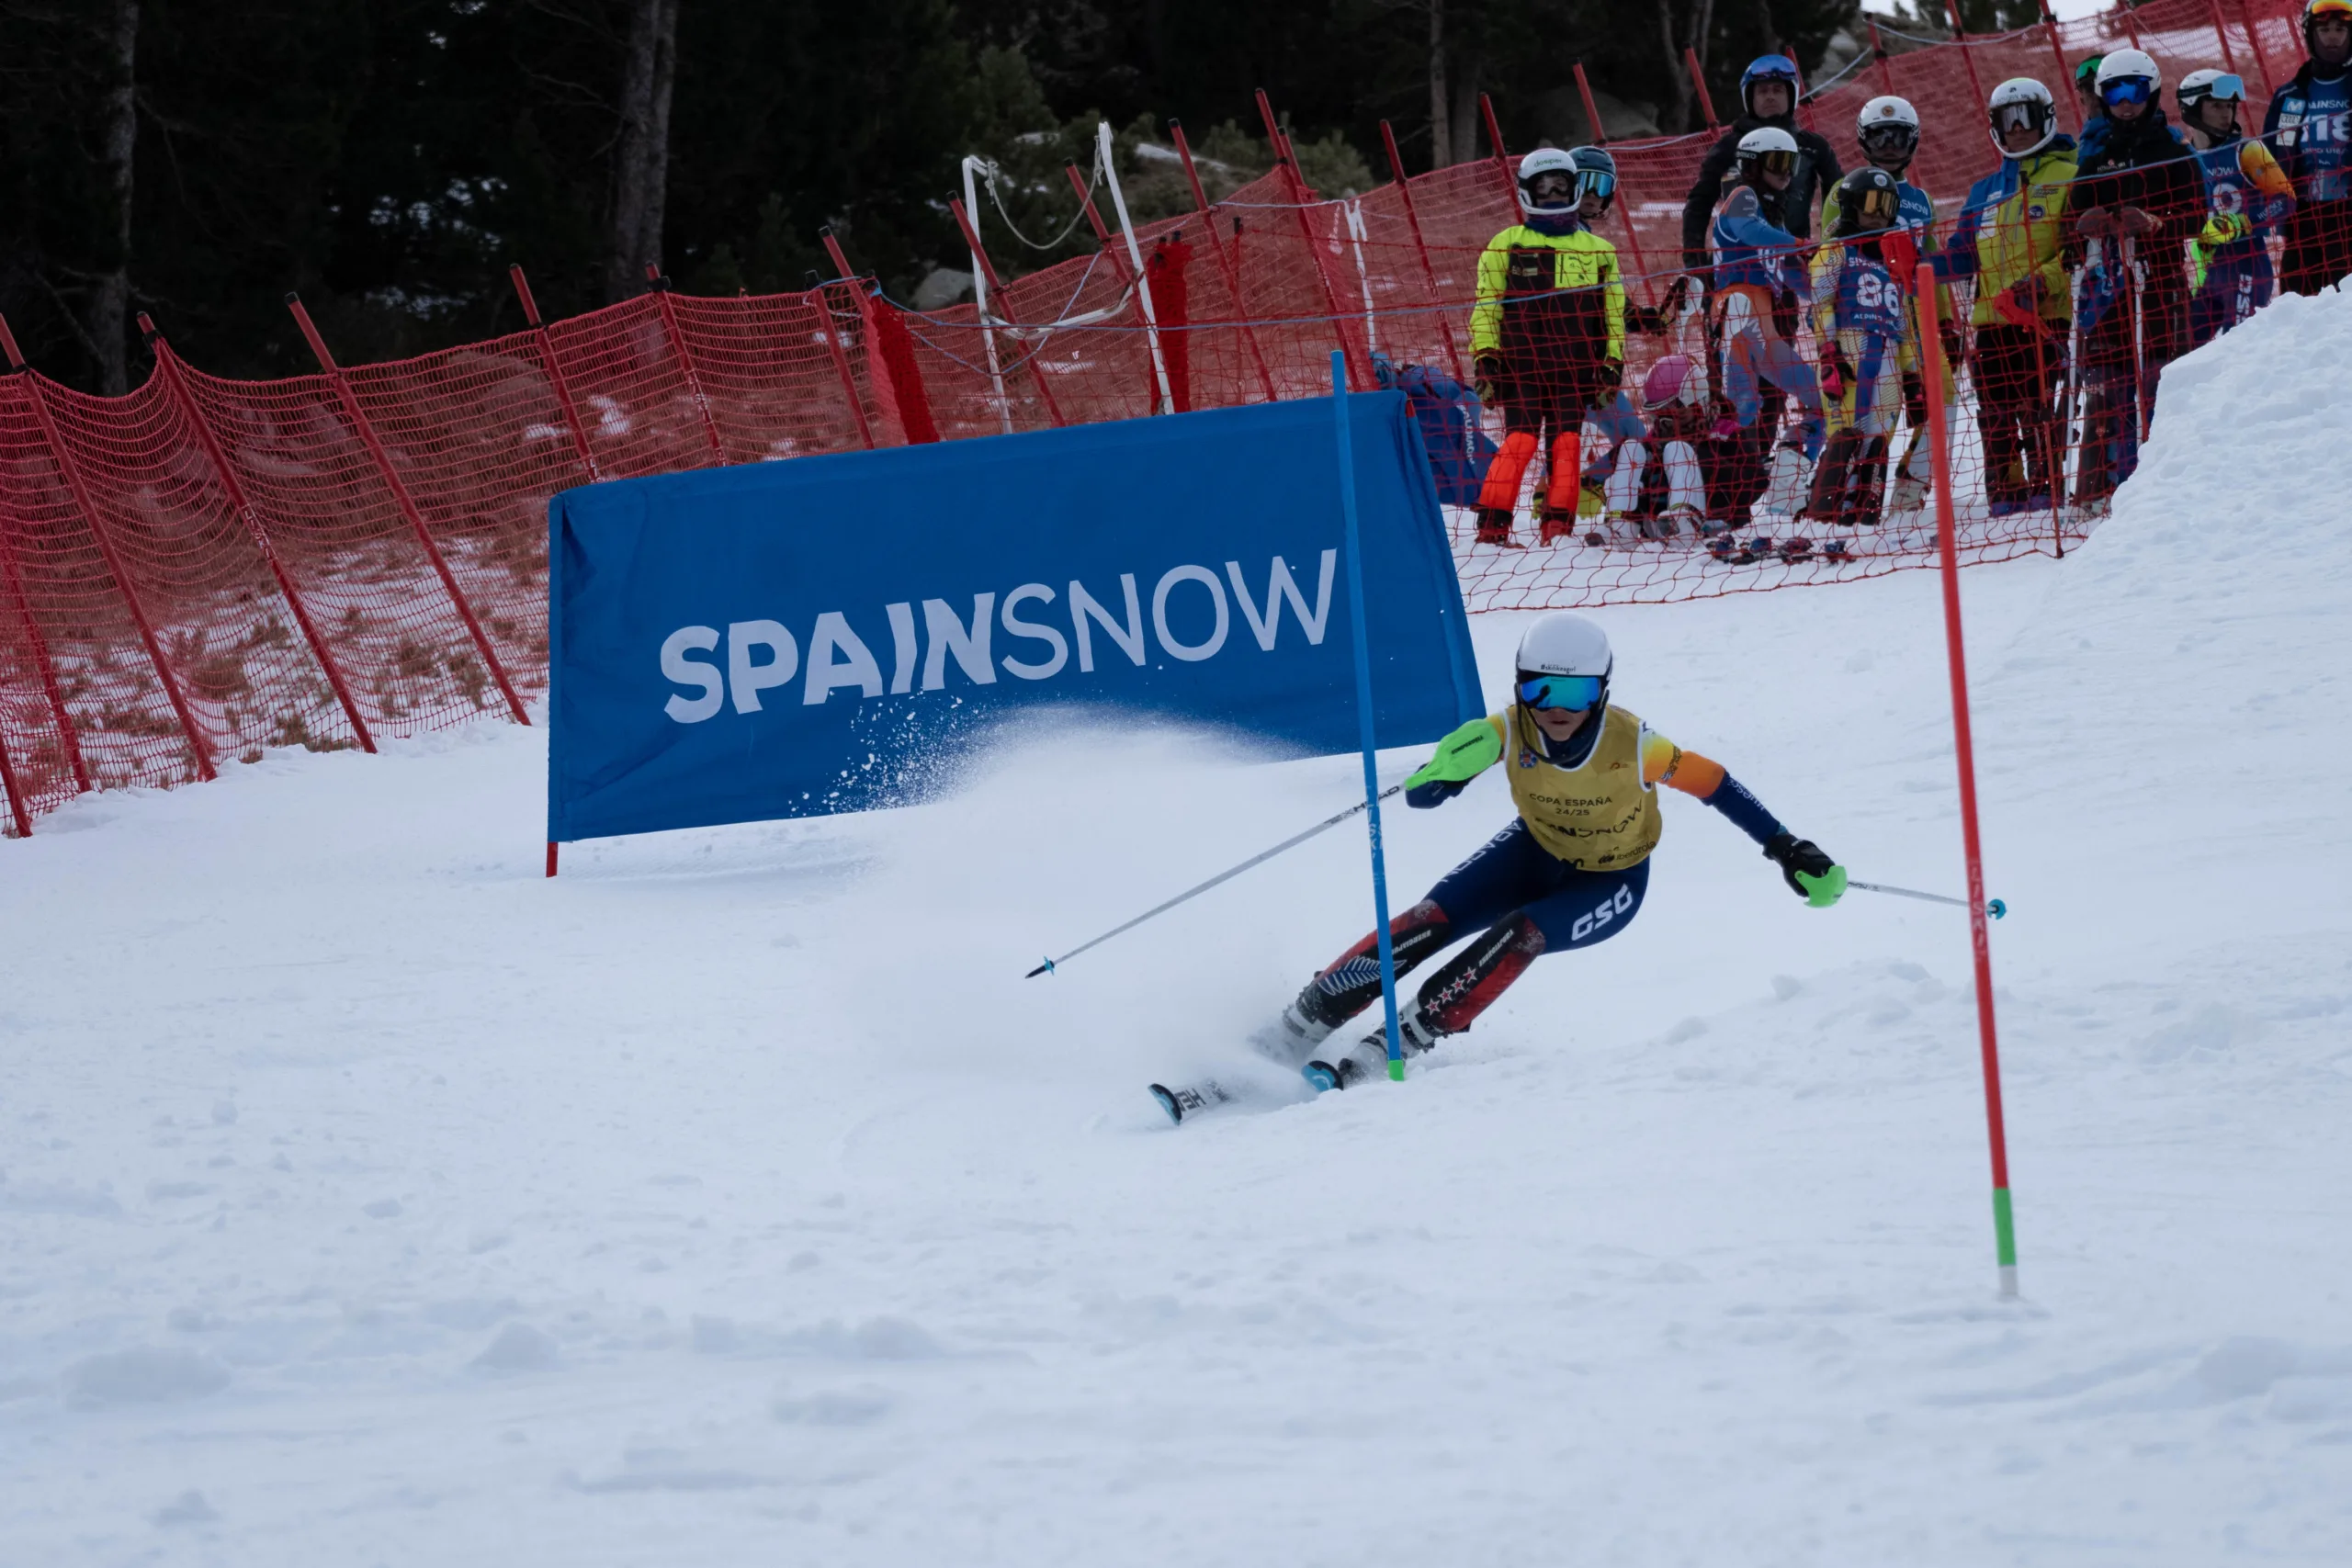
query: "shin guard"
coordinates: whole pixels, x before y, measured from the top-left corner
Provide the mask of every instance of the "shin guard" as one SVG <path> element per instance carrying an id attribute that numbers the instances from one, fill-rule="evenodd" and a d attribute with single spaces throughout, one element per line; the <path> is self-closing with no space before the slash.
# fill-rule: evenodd
<path id="1" fill-rule="evenodd" d="M 1526 469 L 1537 452 L 1538 439 L 1533 431 L 1516 431 L 1507 434 L 1489 464 L 1478 498 L 1479 508 L 1510 513 L 1516 507 L 1519 490 Z"/>

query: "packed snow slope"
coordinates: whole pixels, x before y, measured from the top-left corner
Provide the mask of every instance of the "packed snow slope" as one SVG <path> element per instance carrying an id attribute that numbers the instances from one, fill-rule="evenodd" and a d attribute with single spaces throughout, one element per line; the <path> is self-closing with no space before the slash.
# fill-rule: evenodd
<path id="1" fill-rule="evenodd" d="M 2081 554 L 1967 575 L 1991 886 L 2014 909 L 1995 935 L 2025 1300 L 1997 1301 L 1965 919 L 1956 911 L 1858 894 L 1813 912 L 1725 822 L 1678 797 L 1640 919 L 1600 949 L 1548 959 L 1412 1079 L 1169 1129 L 1141 1086 L 1203 1068 L 1250 1076 L 1236 1042 L 1369 923 L 1363 837 L 1338 831 L 1045 979 L 1025 968 L 1342 805 L 1358 786 L 1351 758 L 1260 767 L 1182 735 L 1096 728 L 1033 734 L 922 809 L 582 844 L 540 878 L 541 732 L 493 726 L 379 757 L 283 755 L 175 794 L 89 797 L 1 851 L 0 1563 L 331 1564 L 2185 1564 L 2352 1562 L 2352 860 L 2341 367 L 2352 359 L 2352 299 L 2287 300 L 2169 373 L 2149 462 Z M 1608 613 L 1623 703 L 1733 771 L 1861 876 L 1956 891 L 1962 873 L 1935 577 Z M 1492 776 L 1441 811 L 1391 817 L 1392 885 L 1408 900 L 1508 818 Z M 1500 699 L 1519 619 L 1478 622 L 1487 685 Z"/>

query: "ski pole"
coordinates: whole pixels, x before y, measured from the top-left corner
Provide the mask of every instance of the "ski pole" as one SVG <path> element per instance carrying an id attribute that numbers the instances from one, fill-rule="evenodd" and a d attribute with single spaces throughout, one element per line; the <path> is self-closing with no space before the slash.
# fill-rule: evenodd
<path id="1" fill-rule="evenodd" d="M 1369 809 L 1374 800 L 1385 800 L 1401 792 L 1406 785 L 1399 782 L 1371 799 L 1357 802 L 1300 833 L 1223 872 L 1056 958 L 1047 958 L 1023 976 L 1032 977 L 1055 971 L 1059 964 L 1182 904 Z"/>
<path id="2" fill-rule="evenodd" d="M 1847 884 L 1849 888 L 1902 897 L 1965 908 L 1969 907 L 1966 899 L 1922 891 L 1858 880 L 1849 877 Z M 1991 918 L 1996 919 L 2003 918 L 2007 911 L 2006 903 L 1997 897 L 1987 901 L 1986 911 Z"/>

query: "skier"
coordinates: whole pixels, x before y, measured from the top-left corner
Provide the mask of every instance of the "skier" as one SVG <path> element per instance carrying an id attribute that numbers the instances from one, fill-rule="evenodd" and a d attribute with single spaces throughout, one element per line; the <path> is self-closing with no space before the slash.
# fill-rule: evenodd
<path id="1" fill-rule="evenodd" d="M 1790 132 L 1768 126 L 1742 138 L 1735 182 L 1723 195 L 1711 230 L 1715 288 L 1713 321 L 1722 357 L 1721 386 L 1737 429 L 1747 433 L 1747 464 L 1732 494 L 1723 498 L 1725 513 L 1736 525 L 1769 480 L 1766 509 L 1781 517 L 1794 517 L 1802 508 L 1805 479 L 1820 451 L 1823 434 L 1819 388 L 1815 377 L 1789 339 L 1797 303 L 1808 292 L 1804 270 L 1795 255 L 1801 243 L 1779 222 L 1800 152 Z M 1803 410 L 1802 419 L 1774 446 L 1783 392 L 1796 397 Z M 1775 389 L 1768 419 L 1763 388 L 1767 382 Z M 1772 453 L 1769 476 L 1763 459 L 1768 447 Z"/>
<path id="2" fill-rule="evenodd" d="M 1588 423 L 1601 438 L 1588 459 L 1587 484 L 1600 487 L 1607 516 L 1607 537 L 1623 543 L 1637 538 L 1666 539 L 1707 532 L 1705 469 L 1699 443 L 1705 442 L 1715 419 L 1704 398 L 1704 378 L 1686 354 L 1667 354 L 1657 360 L 1643 381 L 1638 410 L 1632 396 L 1622 390 L 1612 409 Z M 1606 542 L 1599 530 L 1587 536 L 1589 545 Z"/>
<path id="3" fill-rule="evenodd" d="M 2234 74 L 2207 68 L 2186 75 L 2174 92 L 2183 131 L 2196 150 L 2204 179 L 2208 217 L 2191 252 L 2189 346 L 2199 346 L 2269 302 L 2274 279 L 2267 237 L 2293 208 L 2292 188 L 2265 142 L 2242 137 L 2237 117 L 2246 94 L 2243 80 Z"/>
<path id="4" fill-rule="evenodd" d="M 2075 68 L 2073 79 L 2083 129 L 2077 140 L 2077 160 L 2082 161 L 2096 155 L 2102 147 L 2109 127 L 2098 92 L 2098 76 L 2104 56 L 2094 54 L 2085 58 Z"/>
<path id="5" fill-rule="evenodd" d="M 2081 162 L 2068 198 L 2076 253 L 2098 274 L 2085 273 L 2086 317 L 2081 326 L 2080 370 L 2092 392 L 2076 484 L 2077 501 L 2097 506 L 2134 470 L 2160 368 L 2181 352 L 2187 334 L 2186 246 L 2205 226 L 2205 199 L 2198 163 L 2156 101 L 2163 82 L 2156 62 L 2143 51 L 2127 48 L 2105 55 L 2098 77 L 2110 130 L 2097 156 Z"/>
<path id="6" fill-rule="evenodd" d="M 1887 445 L 1903 411 L 1900 364 L 1904 349 L 1916 336 L 1907 302 L 1917 255 L 1913 231 L 1901 222 L 1901 199 L 1895 180 L 1883 168 L 1868 164 L 1845 175 L 1833 196 L 1837 217 L 1829 231 L 1832 242 L 1818 248 L 1813 265 L 1814 307 L 1824 395 L 1830 401 L 1831 434 L 1815 474 L 1807 514 L 1818 520 L 1842 525 L 1874 525 L 1880 518 Z"/>
<path id="7" fill-rule="evenodd" d="M 1525 220 L 1494 236 L 1479 258 L 1470 337 L 1480 400 L 1505 410 L 1506 434 L 1478 494 L 1478 542 L 1508 546 L 1520 485 L 1547 431 L 1551 443 L 1549 477 L 1541 503 L 1541 539 L 1548 544 L 1569 533 L 1575 524 L 1580 482 L 1580 433 L 1586 409 L 1605 402 L 1623 378 L 1624 292 L 1614 246 L 1589 230 L 1581 212 L 1588 200 L 1613 193 L 1613 174 L 1595 166 L 1579 167 L 1572 152 L 1545 147 L 1527 154 L 1519 167 L 1519 200 Z"/>
<path id="8" fill-rule="evenodd" d="M 2038 494 L 2055 503 L 2066 449 L 2064 426 L 2052 421 L 2054 387 L 2066 361 L 2066 332 L 2073 314 L 2064 256 L 2064 214 L 2077 166 L 2074 141 L 2058 130 L 2054 98 L 2039 80 L 2023 76 L 2000 83 L 1988 96 L 1989 134 L 2003 161 L 1996 171 L 1975 183 L 1962 205 L 1949 250 L 1932 260 L 1939 281 L 1973 278 L 1974 377 L 1984 443 L 1988 510 L 2000 516 L 2023 509 Z"/>
<path id="9" fill-rule="evenodd" d="M 1710 260 L 1709 231 L 1725 180 L 1740 164 L 1747 137 L 1759 129 L 1772 128 L 1790 136 L 1795 151 L 1779 218 L 1780 226 L 1801 239 L 1812 236 L 1814 213 L 1818 201 L 1844 174 L 1831 144 L 1817 133 L 1796 126 L 1794 113 L 1803 85 L 1793 60 L 1775 53 L 1751 61 L 1739 80 L 1742 114 L 1705 156 L 1687 198 L 1682 220 L 1683 265 L 1688 271 L 1703 276 Z"/>
<path id="10" fill-rule="evenodd" d="M 1586 616 L 1557 611 L 1534 621 L 1519 644 L 1512 705 L 1456 729 L 1408 783 L 1408 804 L 1427 809 L 1452 798 L 1488 766 L 1504 762 L 1518 818 L 1389 924 L 1396 971 L 1401 976 L 1474 931 L 1478 940 L 1430 976 L 1398 1020 L 1405 1051 L 1416 1055 L 1468 1028 L 1539 954 L 1595 945 L 1623 930 L 1639 912 L 1662 827 L 1657 787 L 1663 783 L 1719 810 L 1764 849 L 1792 891 L 1818 908 L 1838 901 L 1848 874 L 1815 844 L 1796 837 L 1717 762 L 1680 749 L 1609 699 L 1614 660 L 1604 630 Z M 1342 1087 L 1360 1073 L 1376 1072 L 1386 1053 L 1385 1032 L 1375 1031 L 1338 1063 L 1307 1061 L 1328 1037 L 1382 995 L 1375 935 L 1367 935 L 1314 977 L 1285 1010 L 1268 1052 L 1304 1066 L 1319 1088 Z"/>
<path id="11" fill-rule="evenodd" d="M 2311 296 L 2352 272 L 2352 160 L 2347 160 L 2347 130 L 2352 128 L 2352 0 L 2305 0 L 2301 21 L 2308 57 L 2290 81 L 2276 92 L 2266 114 L 2263 137 L 2291 183 L 2297 207 L 2286 226 L 2279 285 L 2289 291 Z"/>
<path id="12" fill-rule="evenodd" d="M 1868 164 L 1886 172 L 1894 181 L 1899 203 L 1895 226 L 1908 232 L 1916 256 L 1931 256 L 1939 250 L 1936 204 L 1930 195 L 1905 177 L 1919 145 L 1920 124 L 1915 107 L 1900 96 L 1882 96 L 1867 102 L 1857 118 L 1855 137 Z M 1899 362 L 1903 403 L 1910 433 L 1909 446 L 1898 465 L 1894 491 L 1887 510 L 1900 514 L 1923 509 L 1932 468 L 1931 451 L 1926 437 L 1928 417 L 1923 347 L 1915 332 L 1903 337 Z M 1939 317 L 1944 349 L 1943 399 L 1949 422 L 1957 404 L 1952 376 L 1962 357 L 1958 326 L 1947 288 L 1939 285 Z M 1822 228 L 1831 235 L 1838 233 L 1842 182 L 1823 203 Z"/>

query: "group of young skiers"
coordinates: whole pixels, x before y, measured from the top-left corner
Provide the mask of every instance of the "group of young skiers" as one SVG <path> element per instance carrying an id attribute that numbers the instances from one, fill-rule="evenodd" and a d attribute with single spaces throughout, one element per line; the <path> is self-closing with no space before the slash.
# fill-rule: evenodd
<path id="1" fill-rule="evenodd" d="M 2082 62 L 2083 134 L 2065 135 L 2052 91 L 2030 76 L 2002 81 L 1987 96 L 1988 132 L 2000 160 L 1943 222 L 1935 200 L 1908 176 L 1922 135 L 1919 115 L 1901 96 L 1872 97 L 1857 118 L 1850 171 L 1827 139 L 1795 123 L 1803 83 L 1792 60 L 1770 54 L 1751 63 L 1740 81 L 1741 116 L 1705 158 L 1683 213 L 1683 270 L 1654 310 L 1632 302 L 1614 246 L 1598 231 L 1616 196 L 1615 161 L 1601 147 L 1539 148 L 1519 164 L 1520 222 L 1496 235 L 1479 257 L 1470 338 L 1480 400 L 1502 410 L 1505 434 L 1476 497 L 1479 542 L 1515 547 L 1514 516 L 1532 466 L 1537 540 L 1605 543 L 1698 534 L 1728 556 L 1751 515 L 1853 527 L 1922 510 L 1932 480 L 1927 374 L 1939 361 L 1948 423 L 1958 374 L 1967 375 L 1982 434 L 1984 504 L 1991 516 L 2071 507 L 2095 512 L 2135 467 L 2162 367 L 2267 305 L 2275 287 L 2309 294 L 2352 273 L 2352 0 L 2304 0 L 2305 61 L 2252 130 L 2244 80 L 2218 68 L 2191 72 L 2174 86 L 2169 114 L 2157 62 L 2132 48 Z M 1941 355 L 1924 353 L 1916 295 L 1921 261 L 1937 283 Z M 1629 332 L 1670 339 L 1635 385 L 1623 375 Z"/>

